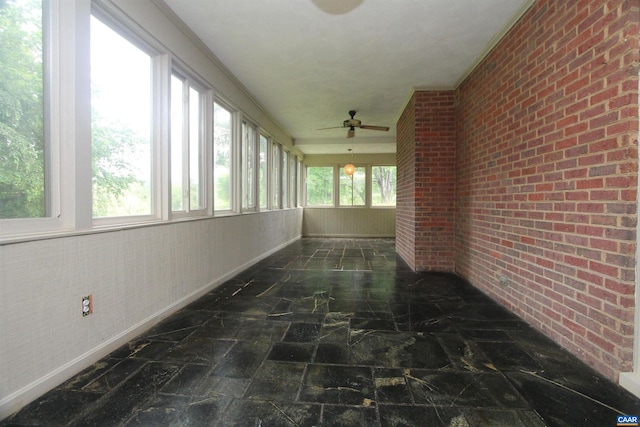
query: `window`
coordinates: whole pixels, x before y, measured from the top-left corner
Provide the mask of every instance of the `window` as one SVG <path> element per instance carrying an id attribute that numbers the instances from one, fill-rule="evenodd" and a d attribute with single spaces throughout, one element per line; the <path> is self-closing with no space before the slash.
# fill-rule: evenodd
<path id="1" fill-rule="evenodd" d="M 281 200 L 280 197 L 280 186 L 281 178 L 280 174 L 281 168 L 281 158 L 280 160 L 281 153 L 281 149 L 279 144 L 274 142 L 272 145 L 272 178 L 273 182 L 272 189 L 273 189 L 272 196 L 272 209 L 279 209 Z"/>
<path id="2" fill-rule="evenodd" d="M 296 171 L 296 185 L 297 189 L 296 194 L 296 205 L 294 206 L 301 206 L 302 202 L 302 188 L 303 184 L 302 177 L 303 164 L 301 160 L 297 158 L 296 162 L 297 166 Z"/>
<path id="3" fill-rule="evenodd" d="M 230 110 L 215 102 L 214 107 L 214 207 L 216 211 L 232 210 L 232 183 L 231 179 L 232 173 L 232 147 L 233 133 L 232 114 Z"/>
<path id="4" fill-rule="evenodd" d="M 350 176 L 346 175 L 343 168 L 340 168 L 340 194 L 340 206 L 364 206 L 366 203 L 366 167 L 356 167 L 354 174 Z"/>
<path id="5" fill-rule="evenodd" d="M 307 169 L 306 186 L 307 184 L 307 206 L 333 206 L 333 179 L 334 175 L 333 171 L 334 167 L 317 167 L 309 166 Z"/>
<path id="6" fill-rule="evenodd" d="M 372 206 L 396 206 L 396 166 L 374 166 L 371 167 L 372 173 Z"/>
<path id="7" fill-rule="evenodd" d="M 290 203 L 289 194 L 289 184 L 290 180 L 289 167 L 289 153 L 283 150 L 282 153 L 282 205 L 283 208 L 289 207 L 289 201 Z"/>
<path id="8" fill-rule="evenodd" d="M 43 2 L 7 0 L 0 7 L 0 193 L 0 219 L 25 218 L 41 218 L 50 215 L 48 203 L 48 142 L 45 137 L 47 125 L 45 114 L 45 80 L 43 70 L 46 66 L 43 32 L 43 23 L 46 23 Z"/>
<path id="9" fill-rule="evenodd" d="M 259 205 L 261 209 L 268 209 L 268 171 L 267 167 L 268 151 L 268 138 L 261 134 L 259 138 Z"/>
<path id="10" fill-rule="evenodd" d="M 151 57 L 96 18 L 91 17 L 91 135 L 93 182 L 93 217 L 107 217 L 152 214 L 151 161 L 151 130 L 152 126 L 151 111 L 152 100 L 151 93 Z"/>
<path id="11" fill-rule="evenodd" d="M 290 188 L 289 195 L 290 193 L 289 202 L 289 207 L 297 207 L 297 192 L 298 184 L 297 179 L 298 175 L 297 170 L 298 163 L 297 161 L 297 157 L 293 155 L 290 155 L 289 168 L 289 178 L 291 183 Z"/>
<path id="12" fill-rule="evenodd" d="M 255 177 L 256 161 L 256 130 L 254 125 L 242 122 L 242 183 L 242 210 L 255 210 L 256 206 L 255 195 Z"/>
<path id="13" fill-rule="evenodd" d="M 186 212 L 204 209 L 205 203 L 204 190 L 205 186 L 203 161 L 204 157 L 204 106 L 205 96 L 202 90 L 194 87 L 193 83 L 179 75 L 173 74 L 171 79 L 171 197 L 172 211 L 182 211 Z"/>

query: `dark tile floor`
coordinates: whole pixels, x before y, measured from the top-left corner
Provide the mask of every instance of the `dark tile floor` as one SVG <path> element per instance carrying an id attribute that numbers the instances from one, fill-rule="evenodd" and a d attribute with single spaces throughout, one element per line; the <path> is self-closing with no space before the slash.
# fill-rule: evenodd
<path id="1" fill-rule="evenodd" d="M 599 375 L 469 285 L 451 274 L 414 273 L 396 256 L 394 240 L 358 240 L 302 239 L 245 271 L 33 403 L 0 425 L 156 426 L 615 426 L 617 414 L 640 415 L 640 400 Z"/>

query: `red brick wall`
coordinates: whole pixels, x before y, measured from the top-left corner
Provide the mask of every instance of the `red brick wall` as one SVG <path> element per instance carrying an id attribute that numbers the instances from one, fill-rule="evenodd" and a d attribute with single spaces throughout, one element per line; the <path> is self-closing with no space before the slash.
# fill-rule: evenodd
<path id="1" fill-rule="evenodd" d="M 638 113 L 639 1 L 574 1 L 538 0 L 457 90 L 458 102 L 457 182 L 456 271 L 614 381 L 620 372 L 631 371 L 634 317 Z"/>
<path id="2" fill-rule="evenodd" d="M 416 268 L 415 249 L 416 222 L 415 217 L 415 131 L 415 98 L 411 98 L 397 124 L 397 144 L 396 153 L 397 175 L 396 202 L 396 250 L 412 269 Z"/>
<path id="3" fill-rule="evenodd" d="M 398 122 L 398 140 L 397 155 L 398 177 L 396 221 L 396 243 L 398 252 L 414 270 L 454 271 L 455 193 L 455 144 L 456 128 L 454 95 L 452 91 L 415 92 Z"/>

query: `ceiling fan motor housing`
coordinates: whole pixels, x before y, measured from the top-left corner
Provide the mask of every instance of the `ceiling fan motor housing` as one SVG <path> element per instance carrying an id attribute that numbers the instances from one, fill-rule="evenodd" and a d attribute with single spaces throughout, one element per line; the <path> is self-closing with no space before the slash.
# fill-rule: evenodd
<path id="1" fill-rule="evenodd" d="M 350 118 L 352 119 L 345 120 L 343 123 L 343 127 L 360 127 L 361 125 L 361 121 L 356 119 Z"/>

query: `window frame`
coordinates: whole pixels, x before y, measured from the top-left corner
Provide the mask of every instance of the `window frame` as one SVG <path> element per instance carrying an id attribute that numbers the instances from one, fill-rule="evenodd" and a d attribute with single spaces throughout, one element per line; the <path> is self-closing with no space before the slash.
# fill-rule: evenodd
<path id="1" fill-rule="evenodd" d="M 341 204 L 342 195 L 341 188 L 342 188 L 340 180 L 344 174 L 346 178 L 350 177 L 343 173 L 345 164 L 341 164 L 336 167 L 335 170 L 337 176 L 337 180 L 335 182 L 335 197 L 336 207 L 341 208 L 363 208 L 370 207 L 370 185 L 368 185 L 369 172 L 367 165 L 362 165 L 354 162 L 355 170 L 354 174 L 350 176 L 351 180 L 351 186 L 352 192 L 351 196 L 352 204 Z M 353 194 L 354 176 L 358 171 L 360 169 L 364 169 L 364 186 L 365 194 L 363 203 L 355 205 L 353 203 Z"/>
<path id="2" fill-rule="evenodd" d="M 167 173 L 169 181 L 169 212 L 171 218 L 180 218 L 192 216 L 201 217 L 211 213 L 211 201 L 209 188 L 211 187 L 211 175 L 208 160 L 210 156 L 212 141 L 212 127 L 207 124 L 213 97 L 213 90 L 191 73 L 183 71 L 182 67 L 174 59 L 170 75 L 169 98 L 172 94 L 171 87 L 174 76 L 181 79 L 183 85 L 182 98 L 183 127 L 181 144 L 182 156 L 182 209 L 173 211 L 172 202 L 172 164 L 169 168 Z M 199 136 L 198 143 L 198 173 L 199 185 L 198 189 L 200 206 L 194 210 L 191 205 L 192 152 L 191 135 L 191 108 L 190 99 L 192 90 L 197 91 L 200 96 L 198 114 L 199 118 L 198 129 Z M 173 144 L 172 139 L 172 124 L 170 119 L 169 140 L 169 162 L 171 165 Z M 173 100 L 170 99 L 170 118 L 173 112 Z"/>
<path id="3" fill-rule="evenodd" d="M 282 148 L 281 151 L 281 160 L 280 164 L 281 170 L 281 205 L 282 209 L 290 208 L 290 160 L 289 162 L 290 155 L 289 151 Z"/>
<path id="4" fill-rule="evenodd" d="M 42 1 L 42 54 L 43 146 L 43 181 L 44 215 L 40 217 L 0 218 L 0 241 L 21 240 L 25 236 L 35 233 L 46 233 L 70 229 L 73 225 L 72 216 L 64 209 L 68 204 L 61 191 L 62 184 L 73 185 L 72 181 L 64 177 L 61 171 L 72 165 L 71 159 L 61 156 L 63 146 L 68 147 L 67 139 L 71 130 L 61 125 L 67 118 L 75 116 L 75 108 L 62 101 L 74 92 L 77 82 L 67 82 L 62 76 L 69 65 L 61 51 L 62 47 L 69 46 L 74 37 L 76 29 L 75 25 L 63 25 L 60 18 L 70 8 L 58 0 Z"/>
<path id="5" fill-rule="evenodd" d="M 241 127 L 242 130 L 240 140 L 241 148 L 240 152 L 241 170 L 241 179 L 240 183 L 241 191 L 241 204 L 240 206 L 241 212 L 256 212 L 259 208 L 258 192 L 257 188 L 258 184 L 258 176 L 259 136 L 260 134 L 259 127 L 247 117 L 243 115 Z M 245 135 L 250 128 L 252 130 L 250 138 L 246 139 Z M 252 157 L 248 157 L 250 147 L 252 150 Z M 251 176 L 247 175 L 250 169 L 252 172 Z M 251 197 L 252 203 L 249 203 L 249 196 Z"/>
<path id="6" fill-rule="evenodd" d="M 282 148 L 280 143 L 272 139 L 270 154 L 270 162 L 272 166 L 271 171 L 271 188 L 270 197 L 271 201 L 270 208 L 273 210 L 282 209 L 282 186 L 281 182 L 282 178 Z"/>
<path id="7" fill-rule="evenodd" d="M 95 217 L 91 214 L 93 228 L 100 228 L 118 225 L 134 225 L 142 223 L 156 222 L 165 216 L 162 189 L 166 186 L 162 183 L 167 179 L 168 170 L 163 171 L 162 153 L 164 149 L 165 140 L 164 131 L 159 125 L 162 121 L 163 108 L 168 108 L 168 102 L 163 96 L 163 91 L 167 86 L 171 74 L 168 67 L 167 57 L 148 36 L 133 31 L 134 25 L 123 16 L 116 16 L 115 12 L 102 6 L 102 2 L 92 3 L 89 18 L 94 17 L 137 48 L 150 56 L 151 79 L 150 102 L 152 106 L 150 113 L 150 172 L 149 176 L 150 192 L 150 213 L 141 215 L 125 215 L 106 217 Z M 91 93 L 89 88 L 88 98 L 90 103 Z M 89 123 L 89 141 L 90 139 L 91 123 Z M 88 206 L 91 213 L 93 206 Z M 89 167 L 90 169 L 92 160 L 90 160 Z M 91 157 L 91 147 L 89 147 L 90 155 Z"/>
<path id="8" fill-rule="evenodd" d="M 395 167 L 396 169 L 395 181 L 396 191 L 396 203 L 397 201 L 397 165 L 385 163 L 386 164 L 377 163 L 373 163 L 368 166 L 369 171 L 368 178 L 369 182 L 370 180 L 368 195 L 370 202 L 370 207 L 373 209 L 395 209 L 397 204 L 391 205 L 373 205 L 373 182 L 374 178 L 373 173 L 373 167 Z"/>
<path id="9" fill-rule="evenodd" d="M 229 208 L 218 209 L 215 202 L 216 193 L 215 164 L 215 150 L 216 144 L 214 131 L 212 131 L 213 139 L 213 150 L 211 158 L 212 162 L 210 163 L 213 170 L 213 181 L 212 185 L 213 195 L 212 203 L 214 216 L 227 216 L 238 212 L 238 195 L 239 169 L 238 165 L 239 159 L 238 147 L 241 133 L 240 126 L 239 114 L 238 110 L 233 107 L 233 105 L 217 95 L 214 97 L 212 105 L 217 104 L 230 113 L 230 125 L 229 168 Z M 215 129 L 215 117 L 213 113 L 210 118 Z"/>
<path id="10" fill-rule="evenodd" d="M 336 165 L 305 165 L 305 176 L 304 180 L 305 188 L 305 201 L 304 203 L 305 207 L 318 208 L 337 208 L 336 197 Z M 309 204 L 308 183 L 309 182 L 308 177 L 310 168 L 331 168 L 331 180 L 332 178 L 331 187 L 332 191 L 331 198 L 331 204 L 315 204 L 311 205 Z"/>
<path id="11" fill-rule="evenodd" d="M 270 154 L 271 138 L 264 131 L 260 130 L 258 137 L 258 173 L 257 194 L 258 192 L 257 209 L 260 211 L 266 211 L 270 209 L 270 187 L 271 175 Z M 260 157 L 263 152 L 263 140 L 264 142 L 264 166 Z M 261 178 L 262 170 L 263 165 L 264 167 L 264 177 Z"/>
<path id="12" fill-rule="evenodd" d="M 373 189 L 373 167 L 396 167 L 396 184 L 397 182 L 397 165 L 388 162 L 382 163 L 354 163 L 357 169 L 364 169 L 365 200 L 365 204 L 356 205 L 340 204 L 340 184 L 339 180 L 343 173 L 344 164 L 326 163 L 316 163 L 308 164 L 305 162 L 301 161 L 300 178 L 301 206 L 307 208 L 327 208 L 350 209 L 358 208 L 377 209 L 396 209 L 396 205 L 373 205 L 373 199 L 372 195 Z M 309 204 L 308 184 L 308 170 L 311 168 L 332 168 L 333 190 L 332 201 L 332 205 L 313 205 Z"/>

